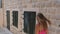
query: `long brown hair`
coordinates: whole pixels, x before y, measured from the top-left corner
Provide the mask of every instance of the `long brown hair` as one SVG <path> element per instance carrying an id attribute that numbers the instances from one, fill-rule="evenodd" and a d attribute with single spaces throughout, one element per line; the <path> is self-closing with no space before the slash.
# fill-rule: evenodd
<path id="1" fill-rule="evenodd" d="M 50 20 L 47 19 L 42 13 L 38 13 L 37 17 L 38 16 L 41 20 L 44 20 L 40 22 L 42 23 L 44 29 L 47 29 L 48 28 L 47 23 L 51 24 Z"/>

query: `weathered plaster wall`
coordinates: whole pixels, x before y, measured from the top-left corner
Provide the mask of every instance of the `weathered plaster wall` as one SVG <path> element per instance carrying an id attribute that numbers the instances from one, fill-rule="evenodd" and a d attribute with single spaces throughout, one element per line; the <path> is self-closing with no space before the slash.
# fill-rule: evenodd
<path id="1" fill-rule="evenodd" d="M 59 0 L 4 0 L 4 10 L 5 12 L 4 12 L 4 15 L 5 17 L 4 17 L 5 19 L 4 20 L 5 20 L 4 22 L 5 22 L 5 28 L 8 25 L 6 24 L 6 12 L 7 10 L 10 10 L 10 16 L 11 16 L 10 18 L 11 18 L 10 22 L 11 21 L 11 23 L 10 23 L 11 25 L 10 26 L 11 26 L 11 30 L 14 34 L 21 34 L 22 31 L 22 34 L 24 34 L 22 29 L 23 29 L 23 24 L 24 22 L 23 22 L 24 20 L 23 20 L 23 15 L 22 14 L 24 13 L 23 9 L 26 9 L 26 10 L 31 9 L 32 10 L 33 7 L 35 11 L 35 9 L 39 9 L 36 11 L 37 13 L 40 12 L 43 13 L 49 20 L 51 20 L 52 25 L 51 26 L 53 27 L 49 28 L 50 31 L 49 32 L 52 32 L 50 34 L 59 34 L 60 32 L 59 31 L 60 31 L 60 28 L 59 25 L 60 25 L 60 4 L 59 5 L 60 1 Z M 15 27 L 12 25 L 12 12 L 13 10 L 17 10 L 19 12 L 19 17 L 18 18 L 19 18 L 19 24 L 18 24 L 18 28 Z M 37 12 L 37 11 L 39 11 Z M 51 30 L 50 30 L 51 29 Z"/>

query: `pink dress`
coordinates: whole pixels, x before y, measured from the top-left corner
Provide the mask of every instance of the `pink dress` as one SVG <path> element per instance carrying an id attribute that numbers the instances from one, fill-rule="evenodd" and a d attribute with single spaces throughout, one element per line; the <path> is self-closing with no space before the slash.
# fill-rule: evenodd
<path id="1" fill-rule="evenodd" d="M 46 34 L 46 31 L 48 31 L 43 29 L 41 32 L 40 30 L 38 34 Z"/>

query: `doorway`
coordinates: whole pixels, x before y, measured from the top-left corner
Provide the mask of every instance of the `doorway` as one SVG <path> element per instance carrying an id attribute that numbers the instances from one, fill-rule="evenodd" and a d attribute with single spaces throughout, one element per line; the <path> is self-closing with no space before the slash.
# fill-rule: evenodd
<path id="1" fill-rule="evenodd" d="M 34 34 L 35 30 L 35 26 L 36 20 L 36 12 L 30 11 L 24 11 L 24 32 L 30 34 Z"/>

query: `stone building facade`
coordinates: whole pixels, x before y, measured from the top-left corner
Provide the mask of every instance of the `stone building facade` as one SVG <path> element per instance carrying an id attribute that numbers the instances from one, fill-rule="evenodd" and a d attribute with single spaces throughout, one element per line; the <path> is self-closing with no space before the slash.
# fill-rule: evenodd
<path id="1" fill-rule="evenodd" d="M 3 28 L 3 27 L 7 27 L 7 23 L 6 12 L 9 11 L 10 11 L 10 31 L 14 34 L 25 34 L 23 31 L 24 25 L 23 27 L 24 19 L 23 21 L 24 15 L 23 16 L 25 10 L 26 11 L 35 11 L 36 13 L 36 14 L 40 12 L 44 14 L 51 22 L 52 24 L 53 25 L 49 26 L 49 34 L 60 34 L 60 0 L 2 0 L 2 8 L 0 8 L 0 27 Z M 14 25 L 13 27 L 12 20 L 12 12 L 14 11 L 18 11 L 18 27 L 17 29 Z"/>

